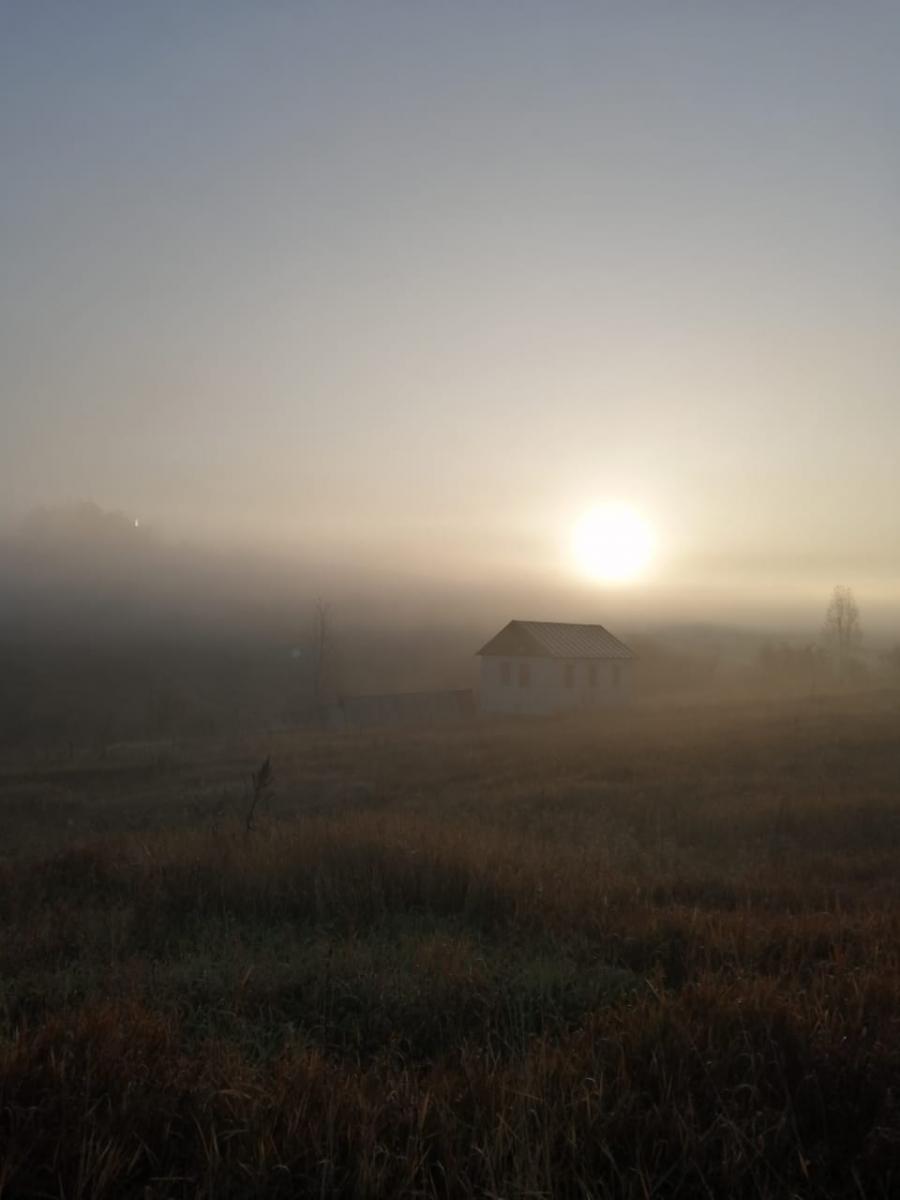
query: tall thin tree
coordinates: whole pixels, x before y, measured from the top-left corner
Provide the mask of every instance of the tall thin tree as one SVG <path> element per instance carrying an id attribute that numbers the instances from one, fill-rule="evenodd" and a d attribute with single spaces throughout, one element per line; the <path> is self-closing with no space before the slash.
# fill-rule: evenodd
<path id="1" fill-rule="evenodd" d="M 825 635 L 835 656 L 838 676 L 841 680 L 845 679 L 852 651 L 862 640 L 859 610 L 851 588 L 844 585 L 835 585 L 826 613 L 825 622 Z"/>
<path id="2" fill-rule="evenodd" d="M 316 704 L 321 705 L 324 701 L 327 687 L 331 644 L 331 613 L 330 606 L 320 598 L 316 601 L 313 624 L 313 690 Z"/>

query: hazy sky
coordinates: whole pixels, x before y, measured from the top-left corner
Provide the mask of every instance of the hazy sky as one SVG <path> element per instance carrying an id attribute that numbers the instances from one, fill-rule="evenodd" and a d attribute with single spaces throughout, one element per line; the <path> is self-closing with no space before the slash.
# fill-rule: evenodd
<path id="1" fill-rule="evenodd" d="M 35 505 L 89 498 L 167 531 L 282 545 L 345 561 L 396 563 L 439 576 L 566 578 L 569 528 L 587 506 L 612 498 L 632 504 L 656 527 L 660 556 L 646 588 L 811 592 L 838 581 L 900 604 L 900 6 L 843 0 L 512 2 L 63 2 L 0 0 L 0 511 L 13 519 Z"/>

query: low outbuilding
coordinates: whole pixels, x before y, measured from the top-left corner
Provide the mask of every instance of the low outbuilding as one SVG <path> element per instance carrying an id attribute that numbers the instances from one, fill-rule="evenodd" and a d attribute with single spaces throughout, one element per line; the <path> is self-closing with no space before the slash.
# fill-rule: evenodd
<path id="1" fill-rule="evenodd" d="M 635 657 L 630 649 L 600 625 L 512 620 L 477 652 L 481 659 L 479 704 L 482 712 L 517 714 L 549 714 L 625 703 L 630 698 Z"/>

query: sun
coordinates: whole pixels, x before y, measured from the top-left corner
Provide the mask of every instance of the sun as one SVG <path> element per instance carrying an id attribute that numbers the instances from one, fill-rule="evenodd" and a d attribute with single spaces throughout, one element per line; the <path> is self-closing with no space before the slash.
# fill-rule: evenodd
<path id="1" fill-rule="evenodd" d="M 613 504 L 595 508 L 584 514 L 574 528 L 572 539 L 573 556 L 581 572 L 592 579 L 605 582 L 628 582 L 642 576 L 652 559 L 655 539 L 649 524 L 627 505 Z"/>

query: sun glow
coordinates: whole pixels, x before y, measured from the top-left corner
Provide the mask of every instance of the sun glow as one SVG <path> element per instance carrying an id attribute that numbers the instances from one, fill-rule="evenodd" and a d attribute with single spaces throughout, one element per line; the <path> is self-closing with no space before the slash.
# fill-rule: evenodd
<path id="1" fill-rule="evenodd" d="M 653 557 L 654 539 L 650 525 L 629 507 L 621 505 L 607 505 L 586 512 L 574 527 L 571 549 L 581 573 L 593 579 L 606 582 L 628 582 L 642 575 Z"/>

